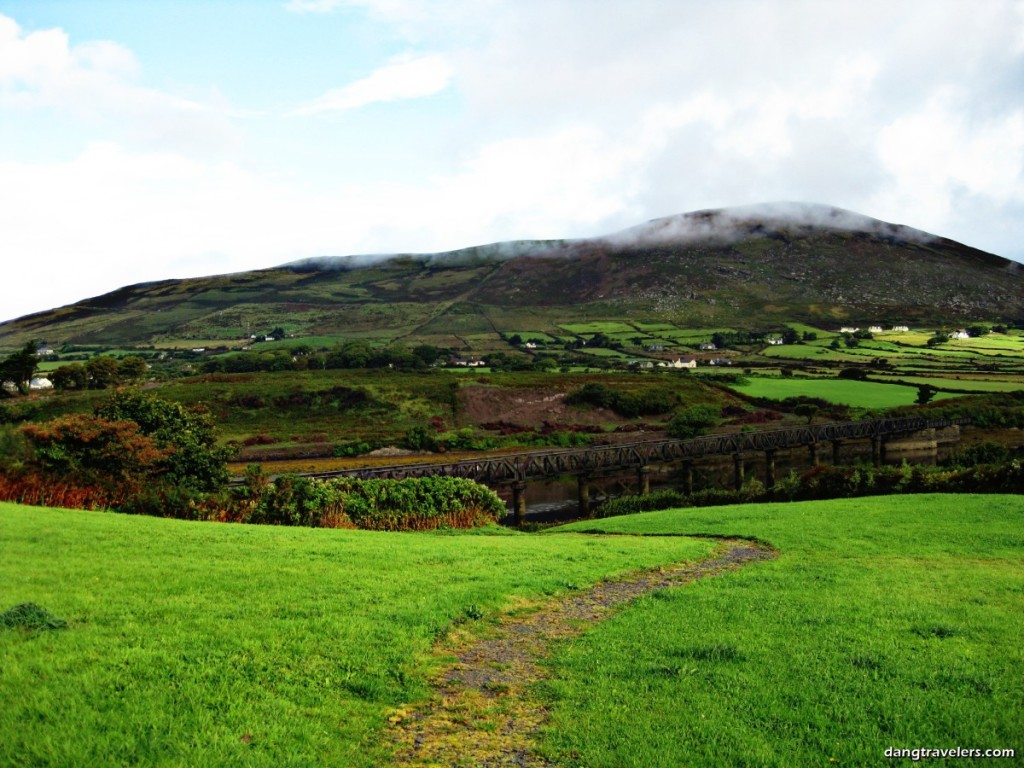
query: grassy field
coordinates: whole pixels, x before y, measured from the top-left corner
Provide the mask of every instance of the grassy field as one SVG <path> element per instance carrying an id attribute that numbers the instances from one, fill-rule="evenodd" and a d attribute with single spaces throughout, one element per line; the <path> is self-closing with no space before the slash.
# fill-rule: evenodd
<path id="1" fill-rule="evenodd" d="M 539 537 L 494 530 L 492 535 L 394 534 L 195 523 L 103 513 L 40 509 L 0 503 L 0 612 L 27 601 L 38 604 L 70 623 L 68 630 L 34 633 L 0 629 L 0 764 L 24 766 L 380 766 L 387 758 L 378 736 L 392 707 L 424 696 L 426 666 L 433 643 L 451 629 L 488 621 L 496 612 L 590 584 L 614 573 L 699 557 L 709 549 L 707 542 L 677 538 Z"/>
<path id="2" fill-rule="evenodd" d="M 801 395 L 820 398 L 834 403 L 866 408 L 886 408 L 914 404 L 918 392 L 917 388 L 892 384 L 840 379 L 758 378 L 752 378 L 743 384 L 729 385 L 734 389 L 752 397 L 760 397 L 780 400 Z M 948 393 L 938 393 L 935 398 L 956 396 Z"/>
<path id="3" fill-rule="evenodd" d="M 724 577 L 653 595 L 560 649 L 550 664 L 554 677 L 544 688 L 553 710 L 543 748 L 560 766 L 710 766 L 883 765 L 885 748 L 1016 748 L 1018 762 L 1024 751 L 1024 687 L 1021 675 L 1024 654 L 1024 501 L 1020 497 L 928 495 L 671 511 L 580 523 L 561 529 L 661 535 L 702 533 L 755 536 L 780 548 L 779 559 Z M 933 764 L 1020 764 L 1013 761 L 958 760 Z"/>

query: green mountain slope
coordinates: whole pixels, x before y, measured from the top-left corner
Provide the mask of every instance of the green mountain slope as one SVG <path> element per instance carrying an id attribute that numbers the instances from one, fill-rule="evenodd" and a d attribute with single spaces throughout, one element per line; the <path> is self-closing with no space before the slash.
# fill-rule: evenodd
<path id="1" fill-rule="evenodd" d="M 556 323 L 628 318 L 696 326 L 762 327 L 790 320 L 821 324 L 883 322 L 938 323 L 975 319 L 1024 321 L 1024 265 L 926 233 L 825 206 L 774 205 L 698 212 L 660 219 L 604 238 L 557 241 L 516 241 L 438 254 L 319 258 L 254 272 L 133 285 L 93 299 L 0 324 L 0 346 L 12 347 L 32 338 L 50 343 L 136 345 L 188 339 L 239 341 L 279 325 L 298 335 L 382 336 L 451 343 L 500 330 L 553 330 Z"/>

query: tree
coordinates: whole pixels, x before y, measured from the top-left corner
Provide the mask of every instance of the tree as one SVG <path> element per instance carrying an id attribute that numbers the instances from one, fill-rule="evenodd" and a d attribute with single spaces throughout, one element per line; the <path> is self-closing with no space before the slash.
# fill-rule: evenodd
<path id="1" fill-rule="evenodd" d="M 117 360 L 108 356 L 98 356 L 87 361 L 85 365 L 88 378 L 88 384 L 90 389 L 105 389 L 119 383 L 119 365 Z"/>
<path id="2" fill-rule="evenodd" d="M 118 379 L 123 382 L 132 382 L 137 381 L 145 376 L 148 369 L 147 363 L 141 356 L 135 355 L 130 355 L 121 359 L 118 364 Z"/>
<path id="3" fill-rule="evenodd" d="M 49 378 L 56 388 L 61 389 L 86 389 L 88 378 L 86 368 L 80 363 L 70 363 L 72 364 L 62 365 L 50 373 Z"/>
<path id="4" fill-rule="evenodd" d="M 798 332 L 791 328 L 786 328 L 782 335 L 783 343 L 787 345 L 796 344 L 800 339 Z"/>
<path id="5" fill-rule="evenodd" d="M 938 390 L 933 386 L 928 384 L 918 385 L 918 391 L 916 400 L 916 404 L 921 405 L 929 403 L 934 397 Z"/>
<path id="6" fill-rule="evenodd" d="M 36 354 L 36 342 L 28 342 L 22 349 L 7 356 L 0 364 L 0 383 L 10 383 L 15 385 L 21 394 L 28 394 L 30 383 L 38 367 L 39 358 Z"/>
<path id="7" fill-rule="evenodd" d="M 818 405 L 803 403 L 798 405 L 794 409 L 794 413 L 799 416 L 807 418 L 807 424 L 810 424 L 819 411 Z"/>
<path id="8" fill-rule="evenodd" d="M 96 408 L 96 416 L 112 421 L 131 421 L 138 424 L 140 433 L 153 439 L 158 448 L 171 450 L 170 454 L 158 463 L 159 470 L 168 481 L 180 486 L 186 486 L 202 490 L 214 490 L 228 479 L 226 462 L 230 455 L 230 449 L 217 447 L 212 422 L 208 414 L 187 409 L 182 405 L 137 392 L 126 392 L 117 393 Z"/>

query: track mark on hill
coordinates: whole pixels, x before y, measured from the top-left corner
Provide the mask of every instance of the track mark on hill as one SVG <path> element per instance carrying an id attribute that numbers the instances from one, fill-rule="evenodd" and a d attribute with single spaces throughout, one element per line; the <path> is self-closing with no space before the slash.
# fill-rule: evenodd
<path id="1" fill-rule="evenodd" d="M 393 714 L 388 737 L 395 750 L 395 764 L 402 766 L 544 766 L 550 764 L 532 751 L 534 739 L 547 714 L 542 705 L 530 697 L 530 687 L 546 674 L 539 663 L 554 641 L 579 635 L 591 624 L 608 618 L 618 607 L 656 589 L 684 585 L 701 578 L 716 576 L 752 562 L 774 558 L 777 552 L 762 543 L 738 539 L 723 539 L 707 559 L 631 574 L 620 580 L 605 582 L 546 603 L 528 614 L 507 616 L 483 636 L 454 646 L 443 645 L 438 652 L 456 656 L 433 681 L 434 696 L 422 705 L 400 709 Z"/>

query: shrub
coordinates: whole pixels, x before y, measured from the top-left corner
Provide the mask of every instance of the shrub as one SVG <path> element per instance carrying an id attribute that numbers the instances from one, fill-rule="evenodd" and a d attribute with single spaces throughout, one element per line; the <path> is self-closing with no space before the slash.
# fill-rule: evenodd
<path id="1" fill-rule="evenodd" d="M 667 430 L 670 436 L 677 439 L 689 439 L 703 434 L 709 429 L 717 424 L 720 418 L 720 411 L 706 405 L 693 405 L 676 414 L 669 423 Z"/>
<path id="2" fill-rule="evenodd" d="M 295 476 L 283 476 L 271 483 L 256 470 L 249 468 L 244 487 L 236 489 L 233 510 L 228 511 L 225 518 L 243 522 L 320 527 L 354 527 L 376 530 L 426 530 L 442 527 L 471 527 L 495 522 L 505 511 L 505 505 L 494 492 L 470 480 L 446 477 L 413 478 L 400 480 L 341 478 L 325 481 Z"/>

